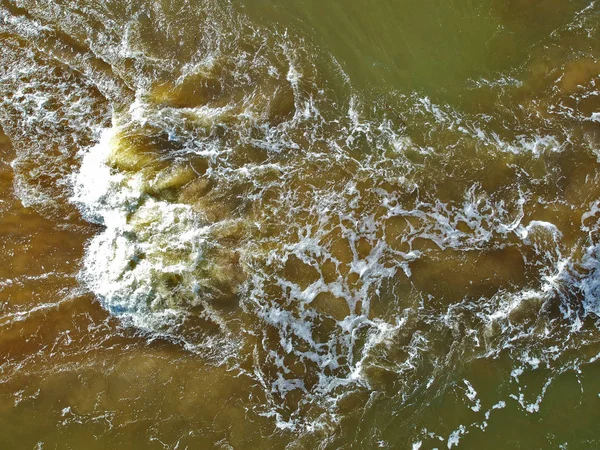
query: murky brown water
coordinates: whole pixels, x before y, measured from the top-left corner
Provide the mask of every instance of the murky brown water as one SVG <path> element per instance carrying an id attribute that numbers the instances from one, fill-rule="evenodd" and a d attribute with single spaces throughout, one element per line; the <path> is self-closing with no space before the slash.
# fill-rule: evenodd
<path id="1" fill-rule="evenodd" d="M 600 9 L 589 1 L 378 1 L 284 2 L 264 0 L 232 4 L 210 1 L 96 1 L 1 1 L 0 124 L 4 130 L 0 150 L 0 448 L 190 448 L 344 448 L 587 449 L 600 447 L 599 304 L 600 120 Z"/>

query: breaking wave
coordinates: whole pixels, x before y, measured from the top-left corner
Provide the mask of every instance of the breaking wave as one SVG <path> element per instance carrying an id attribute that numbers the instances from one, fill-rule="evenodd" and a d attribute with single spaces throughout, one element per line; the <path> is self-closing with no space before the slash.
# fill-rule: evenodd
<path id="1" fill-rule="evenodd" d="M 17 149 L 16 188 L 23 202 L 56 217 L 78 214 L 102 227 L 87 247 L 79 278 L 111 314 L 151 335 L 168 336 L 210 361 L 256 380 L 264 389 L 264 399 L 251 406 L 257 413 L 274 417 L 280 428 L 329 435 L 343 419 L 339 406 L 365 392 L 374 406 L 380 392 L 388 393 L 401 407 L 423 403 L 449 388 L 454 374 L 472 360 L 510 357 L 513 384 L 508 393 L 527 411 L 536 413 L 552 380 L 561 373 L 596 359 L 585 352 L 599 342 L 598 177 L 598 66 L 594 3 L 546 39 L 545 46 L 554 50 L 532 57 L 524 66 L 493 81 L 475 79 L 462 107 L 437 103 L 420 93 L 393 93 L 376 99 L 356 91 L 337 61 L 289 30 L 259 29 L 237 13 L 207 2 L 190 9 L 185 2 L 172 2 L 170 16 L 158 7 L 128 4 L 123 11 L 104 4 L 61 19 L 68 6 L 4 2 L 0 8 L 0 26 L 6 34 L 0 71 L 2 98 L 1 123 Z M 542 366 L 548 369 L 547 381 L 532 399 L 522 393 L 518 378 Z M 475 389 L 465 380 L 467 402 L 475 413 L 482 409 Z M 463 427 L 444 437 L 450 449 L 470 429 Z M 587 36 L 581 48 L 569 47 L 574 37 Z M 434 432 L 416 430 L 419 439 L 438 438 Z M 504 406 L 500 399 L 484 416 Z M 103 21 L 103 32 L 91 25 Z"/>

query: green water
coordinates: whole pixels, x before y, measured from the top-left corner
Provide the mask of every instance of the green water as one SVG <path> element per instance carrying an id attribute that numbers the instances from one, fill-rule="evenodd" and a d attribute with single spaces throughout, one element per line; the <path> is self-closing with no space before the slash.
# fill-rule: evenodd
<path id="1" fill-rule="evenodd" d="M 320 48 L 324 48 L 333 55 L 358 89 L 381 95 L 393 91 L 409 94 L 415 90 L 443 101 L 454 101 L 467 93 L 473 82 L 481 78 L 494 79 L 500 74 L 510 74 L 528 61 L 532 52 L 543 46 L 549 35 L 558 28 L 565 25 L 574 14 L 588 5 L 585 1 L 548 0 L 544 1 L 406 1 L 302 1 L 284 2 L 259 0 L 246 2 L 244 11 L 259 23 L 267 25 L 277 24 L 284 27 L 299 30 Z"/>

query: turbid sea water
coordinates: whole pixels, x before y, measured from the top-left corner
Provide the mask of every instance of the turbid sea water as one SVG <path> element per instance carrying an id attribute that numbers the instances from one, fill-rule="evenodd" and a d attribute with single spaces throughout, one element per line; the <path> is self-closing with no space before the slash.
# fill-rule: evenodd
<path id="1" fill-rule="evenodd" d="M 0 0 L 0 307 L 0 449 L 478 449 L 600 449 L 600 4 L 587 0 Z"/>

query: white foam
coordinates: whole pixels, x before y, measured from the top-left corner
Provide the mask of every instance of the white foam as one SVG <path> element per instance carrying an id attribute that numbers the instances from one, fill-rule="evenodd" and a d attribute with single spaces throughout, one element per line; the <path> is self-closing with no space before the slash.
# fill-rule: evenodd
<path id="1" fill-rule="evenodd" d="M 216 41 L 182 66 L 144 51 L 135 21 L 120 29 L 118 45 L 109 39 L 97 45 L 107 62 L 130 57 L 138 63 L 171 71 L 176 81 L 215 67 L 220 58 L 232 56 L 235 82 L 249 89 L 229 104 L 178 108 L 152 104 L 147 91 L 155 80 L 141 71 L 135 83 L 136 99 L 100 136 L 98 144 L 82 153 L 80 170 L 73 180 L 73 198 L 88 219 L 106 227 L 88 245 L 81 278 L 111 313 L 145 330 L 159 332 L 182 318 L 190 305 L 204 300 L 196 269 L 207 261 L 206 250 L 218 244 L 210 235 L 212 227 L 191 205 L 154 199 L 144 193 L 146 181 L 141 173 L 120 173 L 106 163 L 121 124 L 156 127 L 183 146 L 176 156 L 204 156 L 209 163 L 206 176 L 234 192 L 241 186 L 256 230 L 283 223 L 282 235 L 241 243 L 238 249 L 249 272 L 240 308 L 259 327 L 243 331 L 258 341 L 251 374 L 264 389 L 268 403 L 259 412 L 275 419 L 278 427 L 289 430 L 314 430 L 324 425 L 301 414 L 316 404 L 329 412 L 328 420 L 335 422 L 335 403 L 352 389 L 376 389 L 368 372 L 382 368 L 402 377 L 402 401 L 421 384 L 433 389 L 447 363 L 456 357 L 452 350 L 431 365 L 439 365 L 425 381 L 415 376 L 427 361 L 438 333 L 453 333 L 459 354 L 495 357 L 507 350 L 517 365 L 510 372 L 516 386 L 528 371 L 548 366 L 555 352 L 533 356 L 524 351 L 528 339 L 550 341 L 549 326 L 534 330 L 516 313 L 529 310 L 543 323 L 542 305 L 558 297 L 565 305 L 564 287 L 580 289 L 584 293 L 583 316 L 570 309 L 562 318 L 578 332 L 585 314 L 600 314 L 598 298 L 598 247 L 590 244 L 581 262 L 562 246 L 563 235 L 555 224 L 534 220 L 522 226 L 530 193 L 518 186 L 514 197 L 502 200 L 473 182 L 458 202 L 444 202 L 422 195 L 421 169 L 405 157 L 409 150 L 427 158 L 451 159 L 463 141 L 536 160 L 566 148 L 564 136 L 531 129 L 509 140 L 484 117 L 472 117 L 414 94 L 403 106 L 415 116 L 414 127 L 426 126 L 432 141 L 418 146 L 392 118 L 367 119 L 375 110 L 352 91 L 347 75 L 336 65 L 349 91 L 332 113 L 329 94 L 313 72 L 315 61 L 303 58 L 286 35 L 262 37 L 267 56 L 220 53 L 230 48 Z M 508 285 L 490 298 L 459 302 L 439 310 L 424 296 L 417 300 L 385 291 L 396 277 L 411 276 L 414 261 L 450 249 L 457 252 L 490 251 L 520 244 L 516 237 L 534 250 L 539 275 L 526 289 Z M 294 96 L 294 115 L 275 127 L 266 121 L 259 99 L 267 93 L 252 90 L 251 66 L 254 78 L 268 77 L 291 86 Z M 315 164 L 337 171 L 346 161 L 352 172 L 348 182 L 322 187 L 305 176 L 306 165 Z M 281 274 L 292 254 L 317 274 L 317 280 L 302 286 Z M 381 235 L 383 221 L 398 218 L 411 220 L 397 240 L 409 250 L 395 250 Z M 44 109 L 52 95 L 38 94 L 27 97 L 29 123 L 56 120 Z M 321 293 L 345 303 L 346 316 L 335 320 L 314 304 Z M 266 163 L 235 163 L 234 152 L 240 143 L 265 151 Z M 481 400 L 470 382 L 464 379 L 466 403 L 474 413 L 481 413 Z M 335 257 L 331 238 L 335 231 L 348 246 L 350 263 Z M 290 357 L 318 379 L 311 387 L 288 367 Z M 502 89 L 521 84 L 518 80 L 506 76 L 477 83 Z M 410 337 L 402 346 L 407 356 L 391 363 L 385 359 L 405 333 Z M 435 132 L 454 133 L 456 143 L 435 149 Z M 449 448 L 457 446 L 468 429 L 462 425 L 444 440 Z M 290 412 L 285 402 L 293 390 L 304 394 L 298 409 Z M 525 395 L 512 394 L 528 412 L 538 411 L 541 398 L 527 403 Z M 322 268 L 324 261 L 335 265 L 335 279 L 326 283 Z M 371 301 L 389 302 L 389 310 L 376 317 Z M 597 204 L 582 219 L 591 237 L 595 228 L 587 222 L 597 214 Z M 163 286 L 163 279 L 171 274 L 183 280 L 175 287 Z M 3 13 L 0 18 L 16 28 L 25 26 Z M 416 248 L 418 239 L 434 244 L 434 250 Z M 357 250 L 362 239 L 370 244 L 366 256 Z M 281 299 L 269 295 L 269 287 L 281 288 Z M 323 321 L 331 321 L 325 336 L 318 336 Z M 292 188 L 300 183 L 310 193 L 303 196 Z M 360 188 L 358 180 L 372 180 L 371 188 Z M 44 29 L 22 30 L 33 37 Z M 227 137 L 210 132 L 219 125 Z M 276 198 L 262 203 L 264 191 Z M 505 402 L 498 402 L 491 409 L 504 408 Z M 275 65 L 279 59 L 287 62 L 282 68 Z M 595 112 L 586 120 L 599 120 Z M 277 337 L 270 341 L 267 330 Z"/>
<path id="2" fill-rule="evenodd" d="M 72 200 L 79 206 L 86 217 L 105 226 L 104 230 L 91 240 L 87 248 L 82 275 L 82 279 L 89 288 L 102 299 L 106 307 L 115 315 L 125 317 L 138 327 L 150 330 L 155 330 L 181 316 L 183 312 L 167 306 L 173 304 L 169 297 L 174 293 L 157 291 L 161 278 L 168 274 L 191 278 L 202 258 L 202 247 L 206 241 L 207 227 L 202 224 L 189 205 L 163 202 L 144 195 L 142 174 L 127 175 L 116 172 L 105 163 L 112 150 L 113 140 L 119 128 L 114 126 L 103 132 L 99 143 L 84 153 L 80 170 L 74 180 L 74 194 Z M 193 292 L 194 285 L 184 287 Z"/>
<path id="3" fill-rule="evenodd" d="M 460 425 L 458 429 L 452 432 L 448 438 L 447 443 L 447 448 L 450 449 L 453 447 L 458 446 L 461 438 L 463 435 L 467 433 L 466 429 L 464 425 Z"/>

